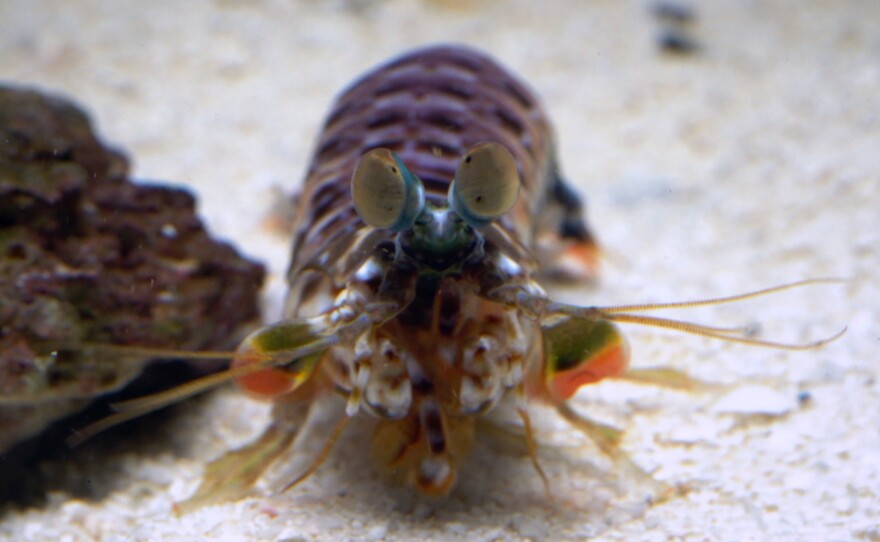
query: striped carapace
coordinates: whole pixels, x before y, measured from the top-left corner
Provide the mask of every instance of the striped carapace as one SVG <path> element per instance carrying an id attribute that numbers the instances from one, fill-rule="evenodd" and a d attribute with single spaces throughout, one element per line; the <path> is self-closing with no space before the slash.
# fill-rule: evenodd
<path id="1" fill-rule="evenodd" d="M 326 249 L 338 239 L 348 239 L 364 227 L 352 204 L 350 184 L 352 173 L 360 157 L 371 149 L 386 148 L 395 153 L 406 167 L 422 181 L 428 202 L 443 203 L 462 155 L 476 144 L 489 141 L 499 142 L 514 155 L 522 183 L 518 205 L 498 222 L 528 248 L 536 248 L 535 241 L 544 235 L 560 234 L 567 246 L 580 245 L 587 259 L 595 252 L 593 242 L 581 216 L 581 205 L 575 193 L 564 184 L 557 171 L 551 130 L 540 104 L 529 89 L 489 57 L 472 49 L 458 46 L 439 46 L 416 51 L 373 70 L 340 95 L 323 126 L 298 205 L 290 280 L 295 285 L 299 273 L 324 255 L 323 265 L 336 259 Z M 546 249 L 561 253 L 557 238 Z M 298 306 L 301 299 L 294 294 L 289 305 Z M 344 277 L 351 270 L 339 269 Z"/>

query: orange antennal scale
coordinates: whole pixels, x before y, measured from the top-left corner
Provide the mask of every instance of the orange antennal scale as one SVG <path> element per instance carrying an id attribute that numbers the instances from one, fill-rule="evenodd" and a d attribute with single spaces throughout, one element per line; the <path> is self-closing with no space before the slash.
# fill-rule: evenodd
<path id="1" fill-rule="evenodd" d="M 553 397 L 559 400 L 569 400 L 581 386 L 597 382 L 605 378 L 619 375 L 626 371 L 629 364 L 629 348 L 623 336 L 613 324 L 605 320 L 591 320 L 575 317 L 566 317 L 551 325 L 542 326 L 544 343 L 545 385 Z"/>
<path id="2" fill-rule="evenodd" d="M 313 372 L 329 344 L 321 343 L 319 337 L 320 332 L 313 325 L 303 321 L 289 321 L 264 328 L 245 339 L 232 363 L 232 368 L 240 368 L 256 366 L 265 368 L 251 371 L 235 378 L 236 383 L 247 392 L 262 398 L 270 399 L 293 391 L 301 386 Z M 318 350 L 309 347 L 309 353 L 302 355 L 288 355 L 290 360 L 281 367 L 266 367 L 263 361 L 271 352 L 283 352 L 299 345 L 315 345 L 317 340 Z"/>

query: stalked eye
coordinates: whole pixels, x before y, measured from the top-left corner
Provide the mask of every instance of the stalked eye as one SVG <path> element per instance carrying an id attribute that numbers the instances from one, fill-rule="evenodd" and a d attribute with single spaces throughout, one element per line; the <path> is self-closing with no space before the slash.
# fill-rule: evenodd
<path id="1" fill-rule="evenodd" d="M 388 149 L 378 148 L 369 151 L 360 158 L 352 177 L 352 197 L 356 211 L 363 221 L 372 227 L 397 231 L 403 231 L 412 227 L 413 223 L 424 207 L 425 202 L 424 191 L 421 181 L 406 168 L 397 156 Z"/>
<path id="2" fill-rule="evenodd" d="M 472 227 L 485 226 L 511 209 L 517 200 L 520 183 L 515 160 L 511 153 L 502 145 L 494 142 L 486 142 L 471 148 L 462 159 L 457 169 L 454 181 L 450 188 L 449 197 L 450 206 Z"/>

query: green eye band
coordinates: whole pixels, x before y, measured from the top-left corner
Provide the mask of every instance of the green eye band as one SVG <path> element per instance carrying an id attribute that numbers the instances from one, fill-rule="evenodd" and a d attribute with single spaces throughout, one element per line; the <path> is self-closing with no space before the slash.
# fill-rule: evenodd
<path id="1" fill-rule="evenodd" d="M 351 187 L 354 206 L 362 221 L 375 228 L 402 231 L 411 228 L 416 218 L 421 212 L 425 204 L 424 188 L 420 180 L 407 169 L 396 155 L 387 149 L 380 148 L 371 150 L 362 156 L 357 165 L 353 174 Z"/>
<path id="2" fill-rule="evenodd" d="M 450 205 L 471 227 L 479 227 L 487 225 L 511 209 L 517 200 L 520 182 L 514 157 L 503 145 L 488 141 L 470 149 L 461 160 L 448 196 Z"/>

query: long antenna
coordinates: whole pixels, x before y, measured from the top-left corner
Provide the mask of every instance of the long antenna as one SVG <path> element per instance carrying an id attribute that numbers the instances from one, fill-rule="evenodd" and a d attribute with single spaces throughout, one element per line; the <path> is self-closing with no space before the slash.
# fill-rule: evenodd
<path id="1" fill-rule="evenodd" d="M 214 388 L 224 383 L 259 370 L 288 363 L 293 359 L 300 358 L 327 348 L 339 342 L 338 336 L 330 335 L 306 345 L 293 349 L 277 351 L 265 355 L 265 359 L 252 363 L 200 378 L 165 391 L 111 405 L 117 412 L 79 430 L 66 440 L 67 445 L 72 448 L 101 432 L 119 424 L 144 415 Z"/>
<path id="2" fill-rule="evenodd" d="M 735 295 L 722 297 L 678 302 L 584 307 L 569 304 L 552 302 L 546 304 L 546 314 L 564 314 L 590 319 L 599 319 L 669 329 L 713 339 L 740 344 L 787 350 L 807 350 L 818 348 L 839 338 L 847 331 L 846 327 L 826 338 L 805 343 L 789 343 L 756 339 L 745 336 L 749 327 L 717 327 L 668 318 L 656 317 L 633 313 L 637 311 L 646 311 L 709 306 L 737 302 L 778 293 L 786 290 L 813 285 L 846 283 L 846 279 L 834 278 L 818 278 L 798 281 Z"/>
<path id="3" fill-rule="evenodd" d="M 837 284 L 849 282 L 845 279 L 837 278 L 819 278 L 815 279 L 809 279 L 788 283 L 735 295 L 715 298 L 676 302 L 625 305 L 602 307 L 595 307 L 604 314 L 610 314 L 622 312 L 661 310 L 679 308 L 690 308 L 723 304 L 736 302 L 774 294 L 787 290 L 807 286 L 823 284 Z"/>
<path id="4" fill-rule="evenodd" d="M 822 339 L 805 343 L 787 343 L 757 339 L 715 331 L 711 327 L 689 322 L 643 315 L 619 313 L 605 315 L 606 320 L 629 323 L 640 325 L 670 329 L 690 334 L 727 342 L 778 349 L 799 351 L 818 348 L 836 340 L 846 333 L 847 327 L 843 328 L 832 336 Z"/>

